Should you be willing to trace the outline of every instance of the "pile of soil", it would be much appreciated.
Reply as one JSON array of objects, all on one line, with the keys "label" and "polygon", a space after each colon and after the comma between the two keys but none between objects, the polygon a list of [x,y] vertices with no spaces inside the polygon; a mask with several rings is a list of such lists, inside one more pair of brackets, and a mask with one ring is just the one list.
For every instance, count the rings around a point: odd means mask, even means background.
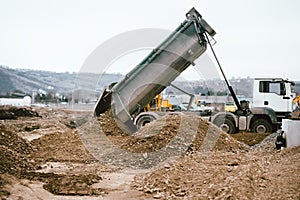
[{"label": "pile of soil", "polygon": [[33,164],[29,162],[28,161],[28,155],[34,151],[32,147],[29,142],[21,138],[15,133],[8,130],[4,127],[0,125],[0,158],[1,156],[0,163],[0,173],[20,174],[24,171],[30,170],[34,169]]},{"label": "pile of soil", "polygon": [[[165,116],[160,119],[150,123],[133,135],[126,135],[118,126],[113,119],[110,111],[100,116],[99,119],[102,130],[110,141],[127,152],[140,153],[146,156],[144,162],[150,162],[146,159],[158,159],[149,156],[150,153],[158,151],[167,146],[169,146],[176,137],[183,143],[179,147],[185,147],[185,153],[170,163],[166,163],[157,167],[151,172],[137,176],[132,184],[132,187],[143,192],[151,198],[174,199],[188,199],[192,198],[207,199],[239,199],[286,198],[299,199],[300,178],[293,176],[299,169],[300,148],[299,147],[281,152],[275,150],[274,139],[267,139],[259,146],[251,147],[235,139],[234,137],[253,146],[263,140],[267,135],[242,133],[235,135],[229,135],[223,132],[217,127],[199,117],[175,114],[170,114]],[[294,165],[288,168],[287,160]],[[270,149],[273,154],[268,151],[263,151],[263,149]],[[282,176],[289,177],[279,180]],[[192,131],[196,134],[191,135]],[[197,126],[195,130],[195,123]]]},{"label": "pile of soil", "polygon": [[6,179],[2,177],[2,174],[10,174],[16,176],[20,178],[27,172],[35,169],[35,165],[28,160],[28,155],[34,151],[29,142],[19,137],[17,134],[6,129],[4,126],[0,125],[0,182],[0,198],[5,197],[10,194],[7,190],[3,189],[4,185],[10,183]]},{"label": "pile of soil", "polygon": [[246,144],[250,146],[253,146],[262,142],[266,137],[270,135],[270,133],[261,133],[245,132],[238,132],[240,133],[232,134],[230,135],[237,140]]},{"label": "pile of soil", "polygon": [[271,154],[276,152],[275,143],[277,139],[278,133],[275,132],[275,133],[270,134],[266,137],[260,142],[256,144],[251,147],[253,150],[266,152],[271,153]]},{"label": "pile of soil", "polygon": [[[26,108],[19,108],[13,116],[17,118],[11,118],[0,121],[0,197],[5,199],[10,193],[3,186],[16,183],[18,179],[28,179],[34,181],[39,181],[44,182],[43,188],[55,194],[66,195],[101,195],[105,192],[100,188],[93,188],[92,184],[99,182],[102,178],[97,172],[108,171],[112,170],[106,166],[101,164],[90,155],[82,143],[75,129],[69,125],[76,122],[71,111],[63,110],[58,110],[35,108],[36,111]],[[50,173],[42,171],[49,161],[50,161],[60,164],[65,162],[72,163],[75,167],[69,169],[67,173]],[[16,111],[15,107],[5,107],[6,110],[12,111]],[[86,115],[86,113],[79,113],[80,116],[79,121]],[[29,136],[34,136],[31,141],[22,138],[32,138]],[[13,182],[9,181],[13,178]]]},{"label": "pile of soil", "polygon": [[18,136],[16,133],[9,130],[4,126],[2,125],[0,125],[0,146],[5,147],[6,147],[12,151],[13,151],[20,154],[29,154],[33,152],[33,149],[28,141]]},{"label": "pile of soil", "polygon": [[81,196],[86,195],[99,195],[105,193],[105,192],[106,191],[101,188],[92,188],[91,186],[96,183],[103,179],[100,176],[92,174],[87,174],[89,175],[73,175],[63,176],[53,179],[52,177],[49,182],[44,185],[44,188],[51,192],[52,193],[58,195],[77,195]]},{"label": "pile of soil", "polygon": [[98,120],[94,119],[87,123],[78,130],[81,139],[91,154],[100,161],[116,167],[127,168],[137,168],[148,169],[158,165],[167,160],[179,156],[200,152],[204,154],[214,151],[237,152],[249,151],[250,147],[234,139],[214,125],[205,121],[200,116],[190,116],[178,113],[169,113],[159,119],[148,124],[132,135],[129,135],[120,128],[119,124],[115,121],[111,111],[108,111],[99,116]]},{"label": "pile of soil", "polygon": [[31,140],[38,137],[51,133],[58,133],[58,132],[62,133],[70,128],[70,124],[74,121],[73,116],[74,112],[67,111],[55,109],[43,108],[25,108],[28,110],[37,113],[38,117],[35,115],[31,117],[22,117],[15,119],[4,120],[0,120],[0,125],[4,126],[10,131],[15,133],[24,138]]},{"label": "pile of soil", "polygon": [[294,175],[300,170],[300,146],[292,149],[287,149],[272,155],[261,152],[236,153],[214,152],[206,156],[199,156],[191,155],[183,157],[171,164],[149,173],[137,176],[131,186],[143,192],[153,198],[172,199],[270,199],[299,199],[300,177]]},{"label": "pile of soil", "polygon": [[38,117],[39,115],[39,114],[30,108],[26,107],[18,107],[4,106],[0,106],[0,119],[16,119],[22,117]]},{"label": "pile of soil", "polygon": [[[187,146],[187,152],[190,153],[201,151],[225,151],[230,152],[245,151],[249,149],[248,146],[236,140],[229,135],[220,130],[220,129],[211,123],[203,120],[200,116],[190,116],[178,113],[170,113],[157,120],[150,123],[143,127],[136,133],[132,135],[128,135],[122,131],[114,119],[111,111],[107,111],[99,117],[100,125],[102,130],[114,144],[129,152],[142,153],[156,151],[168,145],[175,137],[182,142],[182,146]],[[203,143],[205,139],[205,144]]]},{"label": "pile of soil", "polygon": [[126,129],[120,129],[124,127],[119,122],[115,120],[111,111],[107,111],[99,116],[98,120],[94,119],[90,121],[78,129],[78,132],[82,141],[91,154],[100,161],[115,167],[128,168],[138,168],[147,169],[156,166],[169,159],[177,156],[181,156],[185,154],[191,154],[195,152],[200,152],[204,153],[212,151],[224,151],[237,152],[250,150],[248,146],[234,139],[209,122],[204,121],[200,116],[190,116],[178,113],[169,113],[159,119],[148,124],[132,135],[127,134]]},{"label": "pile of soil", "polygon": [[44,182],[43,188],[54,194],[59,195],[76,195],[80,196],[93,195],[101,195],[105,193],[105,192],[106,191],[101,188],[93,188],[92,185],[102,180],[101,176],[100,176],[96,174],[66,174],[46,173],[28,172],[25,178],[32,180]]},{"label": "pile of soil", "polygon": [[36,151],[29,156],[37,162],[80,162],[85,163],[92,162],[96,161],[94,157],[87,151],[80,139],[76,131],[77,130],[68,130],[62,133],[58,132],[59,133],[51,133],[39,138],[32,141],[31,144],[35,147]]}]

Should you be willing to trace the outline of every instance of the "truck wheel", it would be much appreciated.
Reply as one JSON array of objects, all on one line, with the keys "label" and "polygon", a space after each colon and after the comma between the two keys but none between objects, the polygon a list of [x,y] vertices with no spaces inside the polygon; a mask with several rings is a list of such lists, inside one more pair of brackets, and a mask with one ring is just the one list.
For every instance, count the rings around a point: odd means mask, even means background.
[{"label": "truck wheel", "polygon": [[138,119],[136,124],[138,129],[139,129],[149,123],[157,119],[153,116],[151,115],[144,115],[142,116]]},{"label": "truck wheel", "polygon": [[270,133],[272,130],[272,126],[267,120],[263,119],[259,119],[257,120],[256,120],[252,123],[251,128],[252,132],[259,133]]},{"label": "truck wheel", "polygon": [[232,134],[236,132],[235,126],[233,122],[230,120],[226,118],[225,119],[223,118],[219,118],[221,119],[216,119],[214,122],[215,125],[221,128],[221,130],[227,133]]}]

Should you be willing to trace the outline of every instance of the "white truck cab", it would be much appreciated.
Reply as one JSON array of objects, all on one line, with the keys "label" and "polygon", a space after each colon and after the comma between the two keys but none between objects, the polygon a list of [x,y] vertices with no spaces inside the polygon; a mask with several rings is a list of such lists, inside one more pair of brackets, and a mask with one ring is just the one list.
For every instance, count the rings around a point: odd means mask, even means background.
[{"label": "white truck cab", "polygon": [[255,78],[254,80],[253,91],[253,99],[252,106],[255,107],[265,107],[272,108],[275,112],[277,115],[282,116],[292,112],[293,110],[293,104],[292,102],[296,95],[293,90],[294,82],[288,81],[287,79],[277,78]]}]

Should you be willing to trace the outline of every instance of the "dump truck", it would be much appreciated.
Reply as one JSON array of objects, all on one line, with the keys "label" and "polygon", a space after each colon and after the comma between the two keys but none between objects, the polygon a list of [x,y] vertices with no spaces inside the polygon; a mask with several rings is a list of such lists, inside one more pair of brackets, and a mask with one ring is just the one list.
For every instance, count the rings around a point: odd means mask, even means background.
[{"label": "dump truck", "polygon": [[[94,115],[97,116],[111,108],[112,111],[116,119],[121,122],[131,131],[136,131],[136,126],[133,122],[137,120],[137,117],[143,110],[148,103],[159,94],[186,69],[193,64],[195,60],[205,52],[207,48],[207,35],[213,37],[216,33],[212,28],[202,17],[198,11],[193,7],[186,15],[186,20],[180,24],[178,28],[174,31],[140,63],[126,75],[124,79],[117,83],[114,83],[104,89],[104,92],[98,100],[94,109]],[[140,115],[139,117],[146,118]]]},{"label": "dump truck", "polygon": [[[215,58],[230,93],[237,107],[236,112],[219,112],[215,113],[210,117],[210,121],[228,133],[235,133],[239,131],[250,131],[261,133],[272,132],[280,127],[282,119],[286,118],[291,114],[290,105],[294,95],[291,88],[293,82],[282,79],[273,79],[267,78],[255,80],[254,89],[258,100],[250,110],[248,101],[239,101],[232,87],[228,81],[212,46],[211,41],[216,33],[212,27],[204,20],[199,12],[193,7],[186,15],[186,20],[174,31],[140,63],[134,68],[118,83],[113,83],[104,89],[102,95],[98,100],[94,109],[94,116],[98,116],[110,109],[113,113],[116,121],[121,123],[129,132],[133,132],[142,126],[161,117],[166,113],[158,112],[144,112],[144,108],[159,94],[168,86],[172,86],[179,90],[183,91],[171,83],[200,56],[210,47],[212,53]],[[191,99],[189,105],[192,103],[194,95],[190,93]],[[278,110],[274,110],[269,106],[278,106]]]}]

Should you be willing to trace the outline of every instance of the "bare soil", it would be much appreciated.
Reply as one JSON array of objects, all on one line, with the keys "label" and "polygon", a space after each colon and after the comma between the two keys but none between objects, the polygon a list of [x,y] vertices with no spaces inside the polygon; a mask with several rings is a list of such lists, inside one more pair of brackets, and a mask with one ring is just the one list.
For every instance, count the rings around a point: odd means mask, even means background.
[{"label": "bare soil", "polygon": [[0,112],[10,114],[0,120],[0,199],[300,199],[300,176],[298,176],[300,169],[300,147],[277,151],[275,147],[276,134],[266,134],[244,133],[229,135],[223,132],[215,126],[199,117],[176,114],[166,115],[161,119],[147,125],[133,135],[127,135],[119,128],[110,111],[96,119],[92,118],[89,112],[64,110],[62,109],[2,107]]},{"label": "bare soil", "polygon": [[270,133],[264,133],[260,134],[251,132],[239,132],[241,133],[231,134],[231,137],[235,138],[237,140],[246,144],[250,146],[253,146],[263,141],[266,137],[270,135]]}]

